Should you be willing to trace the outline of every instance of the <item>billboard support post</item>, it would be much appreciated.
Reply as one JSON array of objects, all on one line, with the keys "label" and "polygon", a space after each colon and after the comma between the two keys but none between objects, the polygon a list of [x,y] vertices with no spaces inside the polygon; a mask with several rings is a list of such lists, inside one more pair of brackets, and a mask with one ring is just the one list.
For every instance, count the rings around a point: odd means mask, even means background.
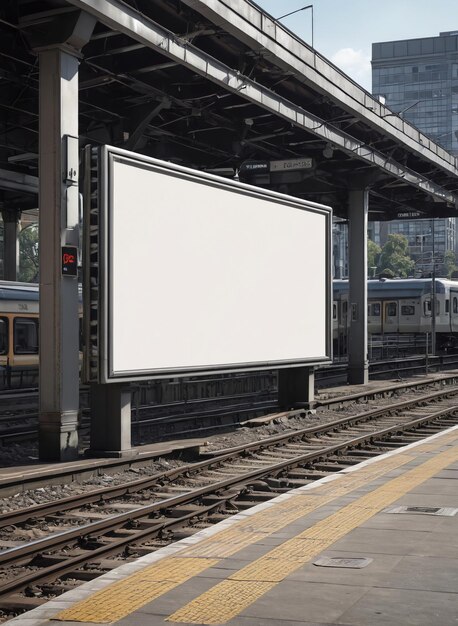
[{"label": "billboard support post", "polygon": [[91,407],[91,448],[89,454],[93,456],[118,457],[134,455],[136,451],[131,448],[131,392],[129,386],[122,384],[105,385],[99,384],[93,384],[90,389]]},{"label": "billboard support post", "polygon": [[294,368],[280,369],[278,373],[278,400],[280,408],[288,409],[297,408],[314,409],[314,367],[301,367]]}]

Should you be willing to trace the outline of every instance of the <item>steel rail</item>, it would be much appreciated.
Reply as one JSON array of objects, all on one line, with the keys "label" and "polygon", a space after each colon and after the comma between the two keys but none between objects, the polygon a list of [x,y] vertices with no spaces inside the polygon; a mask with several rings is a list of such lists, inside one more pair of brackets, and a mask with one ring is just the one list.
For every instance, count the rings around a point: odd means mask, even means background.
[{"label": "steel rail", "polygon": [[108,500],[157,486],[160,481],[171,480],[180,476],[193,474],[236,457],[246,451],[261,450],[286,442],[298,440],[310,435],[323,434],[343,426],[349,426],[375,419],[426,403],[431,400],[443,398],[458,394],[458,390],[448,389],[434,392],[409,400],[399,402],[388,407],[379,408],[300,429],[276,435],[257,441],[243,444],[231,448],[200,453],[204,460],[196,463],[189,464],[148,477],[114,486],[94,490],[88,493],[60,499],[54,502],[38,504],[27,508],[0,514],[0,528],[26,521],[34,517],[43,517],[57,512],[68,511],[97,501]]},{"label": "steel rail", "polygon": [[[142,540],[155,535],[167,528],[179,526],[185,522],[209,513],[221,506],[225,502],[234,498],[234,493],[219,497],[217,502],[177,518],[164,519],[137,532],[134,537],[130,536],[120,538],[115,541],[92,550],[88,553],[77,555],[48,566],[43,569],[29,573],[6,583],[0,587],[0,595],[5,596],[19,591],[32,584],[40,581],[45,582],[51,578],[55,579],[83,564],[92,561],[97,558],[111,554],[132,543],[137,543]],[[457,406],[444,411],[440,411],[426,417],[419,418],[410,422],[410,426],[415,427],[430,421],[458,408]],[[371,439],[396,430],[396,426],[371,433],[352,441],[358,445],[367,438]],[[247,476],[222,481],[217,485],[238,484],[246,482]],[[296,459],[276,464],[277,469],[298,464]],[[348,448],[351,444],[348,441],[340,446],[332,446],[333,452],[338,448]],[[322,450],[313,454],[304,455],[308,457],[319,457],[326,451]],[[258,478],[273,468],[255,471]],[[182,501],[183,495],[163,501],[170,503],[173,499]],[[408,424],[402,424],[397,427],[402,433]],[[214,484],[213,489],[218,488]]]},{"label": "steel rail", "polygon": [[[419,418],[378,430],[363,434],[351,439],[328,446],[260,468],[196,489],[126,512],[110,516],[105,519],[90,523],[12,548],[6,550],[0,553],[0,565],[16,563],[43,551],[67,545],[70,541],[79,540],[86,535],[95,535],[112,530],[127,522],[139,519],[184,503],[188,504],[207,495],[220,492],[230,487],[248,483],[266,476],[275,475],[289,467],[306,464],[346,449],[355,447],[381,437],[398,433],[424,424],[445,416],[458,412],[458,404]],[[0,594],[4,593],[3,588],[0,584]],[[222,462],[217,457],[214,462]],[[136,540],[131,536],[131,542]]]}]

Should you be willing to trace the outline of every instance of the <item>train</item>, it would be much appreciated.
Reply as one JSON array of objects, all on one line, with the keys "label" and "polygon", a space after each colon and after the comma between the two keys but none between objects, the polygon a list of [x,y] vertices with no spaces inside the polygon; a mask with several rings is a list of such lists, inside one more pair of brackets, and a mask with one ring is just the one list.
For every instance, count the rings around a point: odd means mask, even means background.
[{"label": "train", "polygon": [[32,387],[38,385],[39,305],[39,289],[37,284],[14,282],[0,281],[0,388]]},{"label": "train", "polygon": [[[432,278],[421,279],[380,279],[368,280],[368,293],[367,314],[369,343],[382,345],[384,339],[395,338],[403,340],[403,346],[411,345],[413,351],[427,348],[433,331],[432,310]],[[435,306],[436,310],[435,325],[436,351],[445,353],[458,350],[458,281],[441,278],[435,278]],[[345,355],[350,321],[349,285],[347,280],[337,280],[333,280],[333,346],[335,355]]]},{"label": "train", "polygon": [[[38,386],[39,362],[39,285],[34,283],[0,281],[0,389],[30,388]],[[80,329],[80,363],[82,360],[82,335],[81,331],[82,307],[82,296],[80,287],[79,301]]]},{"label": "train", "polygon": [[[399,347],[401,339],[405,351],[421,352],[427,349],[432,330],[432,278],[422,279],[392,279],[368,280],[368,324],[369,346],[384,345],[395,338]],[[36,386],[38,382],[39,289],[37,284],[0,281],[0,390]],[[444,353],[458,351],[458,280],[435,278],[436,319],[435,330],[437,352]],[[346,356],[350,321],[349,285],[348,280],[335,279],[333,283],[333,345],[335,357]],[[376,358],[382,354],[375,353],[368,356]]]}]

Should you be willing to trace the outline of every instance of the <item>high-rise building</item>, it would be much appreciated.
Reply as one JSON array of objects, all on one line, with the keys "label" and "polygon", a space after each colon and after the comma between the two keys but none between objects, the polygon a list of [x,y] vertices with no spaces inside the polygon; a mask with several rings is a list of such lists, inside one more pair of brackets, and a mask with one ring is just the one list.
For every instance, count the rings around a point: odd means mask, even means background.
[{"label": "high-rise building", "polygon": [[384,98],[385,104],[413,124],[439,144],[452,153],[458,155],[458,31],[442,33],[437,37],[377,43],[372,45],[372,90],[374,95]]},{"label": "high-rise building", "polygon": [[[442,32],[435,37],[387,42],[374,43],[372,47],[372,92],[395,112],[418,128],[451,153],[458,156],[458,31]],[[457,252],[456,218],[443,218],[433,220],[397,220],[386,224],[380,231],[382,245],[390,233],[400,233],[408,238],[411,257],[417,260],[417,267],[420,271],[428,268],[428,258],[434,249],[438,256],[438,265],[447,251]]]}]

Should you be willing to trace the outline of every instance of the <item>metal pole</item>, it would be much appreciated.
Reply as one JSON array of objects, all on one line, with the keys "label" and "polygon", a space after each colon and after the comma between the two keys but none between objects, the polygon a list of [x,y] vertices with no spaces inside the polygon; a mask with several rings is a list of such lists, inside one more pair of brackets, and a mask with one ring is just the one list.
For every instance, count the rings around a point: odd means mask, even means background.
[{"label": "metal pole", "polygon": [[314,23],[313,8],[313,4],[308,5],[295,10],[276,18],[277,21],[294,14],[307,9],[311,9],[311,46],[313,49],[314,45]]}]

